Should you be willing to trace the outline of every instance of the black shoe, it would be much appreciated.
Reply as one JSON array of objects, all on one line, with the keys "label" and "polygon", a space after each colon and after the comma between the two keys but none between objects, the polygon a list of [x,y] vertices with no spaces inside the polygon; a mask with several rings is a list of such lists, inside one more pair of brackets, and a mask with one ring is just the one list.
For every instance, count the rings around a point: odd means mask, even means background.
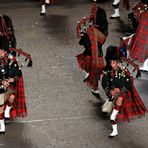
[{"label": "black shoe", "polygon": [[4,135],[5,134],[5,130],[4,132],[0,132],[0,135]]},{"label": "black shoe", "polygon": [[99,93],[95,93],[92,91],[90,92],[97,98],[101,98],[100,94]]},{"label": "black shoe", "polygon": [[109,135],[108,138],[112,138],[117,137],[117,135],[113,136]]},{"label": "black shoe", "polygon": [[9,118],[5,118],[5,121],[9,121],[11,119]]},{"label": "black shoe", "polygon": [[120,16],[114,17],[110,16],[110,19],[120,19]]},{"label": "black shoe", "polygon": [[42,16],[46,15],[46,13],[40,13],[40,16]]},{"label": "black shoe", "polygon": [[50,3],[46,3],[46,7],[49,7],[50,5]]}]

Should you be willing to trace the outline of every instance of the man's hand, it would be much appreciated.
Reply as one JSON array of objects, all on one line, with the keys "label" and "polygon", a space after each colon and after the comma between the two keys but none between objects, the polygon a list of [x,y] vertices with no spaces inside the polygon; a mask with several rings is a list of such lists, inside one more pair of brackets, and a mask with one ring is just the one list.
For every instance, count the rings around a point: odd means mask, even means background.
[{"label": "man's hand", "polygon": [[9,85],[9,82],[7,80],[3,80],[5,81],[2,81],[2,84],[6,87],[10,86]]},{"label": "man's hand", "polygon": [[114,96],[121,91],[120,90],[119,88],[113,88],[111,91],[112,96]]}]

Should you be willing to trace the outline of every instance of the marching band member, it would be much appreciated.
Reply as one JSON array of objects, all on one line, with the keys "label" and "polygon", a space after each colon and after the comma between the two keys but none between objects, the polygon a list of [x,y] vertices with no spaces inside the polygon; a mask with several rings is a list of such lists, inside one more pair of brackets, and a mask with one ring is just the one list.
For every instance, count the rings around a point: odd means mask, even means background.
[{"label": "marching band member", "polygon": [[[85,82],[92,88],[92,93],[95,94],[99,94],[98,85],[98,81],[104,67],[104,62],[103,57],[102,46],[104,43],[108,34],[108,24],[105,10],[96,5],[95,0],[93,6],[91,13],[91,14],[89,17],[85,18],[80,22],[78,23],[77,27],[77,31],[78,35],[81,34],[81,38],[79,44],[84,46],[85,49],[84,52],[76,56],[80,68],[85,71],[86,75],[84,81]],[[84,30],[82,31],[81,29],[81,25],[84,25]],[[88,21],[89,25],[87,27],[87,23]]]},{"label": "marching band member", "polygon": [[19,64],[16,58],[18,52],[18,57],[20,54],[26,57],[25,61],[29,60],[28,67],[32,66],[32,60],[30,54],[28,54],[20,49],[16,49],[16,41],[12,22],[9,16],[5,15],[1,15],[0,18],[0,134],[4,134],[5,132],[5,119],[13,119],[16,117],[25,117],[27,116],[27,112],[24,87],[22,72],[21,69],[23,65],[19,65]]},{"label": "marching band member", "polygon": [[[109,62],[110,66],[110,68],[106,68],[102,79],[102,86],[106,94],[110,99],[110,101],[113,101],[114,105],[114,107],[110,116],[110,118],[112,126],[112,132],[109,136],[110,138],[114,137],[118,135],[118,131],[117,124],[122,121],[131,121],[132,118],[138,116],[136,117],[140,117],[144,116],[147,111],[147,110],[136,89],[134,85],[134,81],[132,76],[128,69],[123,66],[122,67],[121,59],[120,59],[118,54],[116,53],[111,53],[106,57]],[[109,46],[108,49],[115,48],[114,46]]]}]

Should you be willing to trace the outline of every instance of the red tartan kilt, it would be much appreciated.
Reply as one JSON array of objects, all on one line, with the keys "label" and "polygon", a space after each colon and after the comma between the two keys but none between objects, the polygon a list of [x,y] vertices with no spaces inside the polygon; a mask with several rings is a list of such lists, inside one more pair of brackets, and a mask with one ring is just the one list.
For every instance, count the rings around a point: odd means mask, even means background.
[{"label": "red tartan kilt", "polygon": [[143,13],[143,15],[142,15],[140,20],[139,25],[136,32],[134,42],[133,40],[133,44],[130,51],[130,57],[132,57],[134,59],[138,59],[139,62],[144,62],[144,59],[145,61],[148,57],[148,38],[147,40],[148,36],[148,13]]},{"label": "red tartan kilt", "polygon": [[88,73],[90,72],[91,60],[91,56],[84,56],[82,52],[81,54],[80,54],[76,56],[78,64],[80,68]]},{"label": "red tartan kilt", "polygon": [[16,89],[15,87],[16,91],[15,96],[15,100],[12,108],[10,114],[10,118],[13,119],[16,117],[26,117],[28,115],[27,112],[26,104],[25,95],[24,86],[23,77],[20,77],[16,84]]},{"label": "red tartan kilt", "polygon": [[123,103],[121,108],[117,117],[117,122],[124,121],[129,121],[134,117],[142,117],[147,111],[145,106],[143,102],[138,94],[136,90],[134,90],[134,93],[132,93],[129,91],[122,93],[121,96],[123,99]]},{"label": "red tartan kilt", "polygon": [[[79,67],[83,70],[89,73],[90,71],[91,64],[92,60],[91,56],[84,56],[82,52],[81,54],[80,54],[76,56],[78,63]],[[98,57],[98,62],[99,74],[102,74],[104,66],[104,62],[103,57]]]},{"label": "red tartan kilt", "polygon": [[98,57],[98,63],[99,73],[100,75],[103,74],[103,70],[105,66],[103,57]]}]

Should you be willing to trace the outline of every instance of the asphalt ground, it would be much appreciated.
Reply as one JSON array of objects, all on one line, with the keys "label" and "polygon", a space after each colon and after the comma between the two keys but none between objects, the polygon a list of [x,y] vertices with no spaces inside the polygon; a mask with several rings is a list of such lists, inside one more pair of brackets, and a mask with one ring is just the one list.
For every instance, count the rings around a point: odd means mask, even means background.
[{"label": "asphalt ground", "polygon": [[[100,92],[101,98],[99,99],[92,95],[90,89],[83,82],[84,74],[78,67],[75,56],[84,50],[78,44],[78,40],[76,36],[76,22],[85,16],[89,15],[91,7],[91,1],[87,0],[66,0],[59,4],[49,6],[47,9],[47,16],[39,16],[40,10],[39,2],[34,0],[0,0],[0,14],[8,14],[13,20],[17,42],[17,47],[21,48],[32,55],[33,61],[33,68],[24,68],[23,71],[25,83],[26,97],[28,112],[28,117],[24,119],[17,119],[12,122],[7,123],[5,135],[0,135],[0,147],[5,148],[86,148],[147,148],[148,144],[148,118],[147,114],[144,118],[135,120],[129,123],[121,123],[119,126],[119,135],[113,139],[109,139],[108,136],[111,131],[111,125],[108,116],[101,113],[100,104],[106,98],[102,89],[100,86]],[[107,46],[111,44],[115,45],[119,45],[119,37],[124,34],[128,30],[127,11],[121,7],[121,20],[110,20],[109,17],[113,12],[113,8],[111,6],[111,0],[99,4],[106,10],[109,23],[109,35],[103,47],[104,53]],[[148,90],[148,73],[144,72],[141,79],[135,79],[135,85],[142,99],[148,108]],[[136,1],[131,1],[131,5],[135,5]]]}]

